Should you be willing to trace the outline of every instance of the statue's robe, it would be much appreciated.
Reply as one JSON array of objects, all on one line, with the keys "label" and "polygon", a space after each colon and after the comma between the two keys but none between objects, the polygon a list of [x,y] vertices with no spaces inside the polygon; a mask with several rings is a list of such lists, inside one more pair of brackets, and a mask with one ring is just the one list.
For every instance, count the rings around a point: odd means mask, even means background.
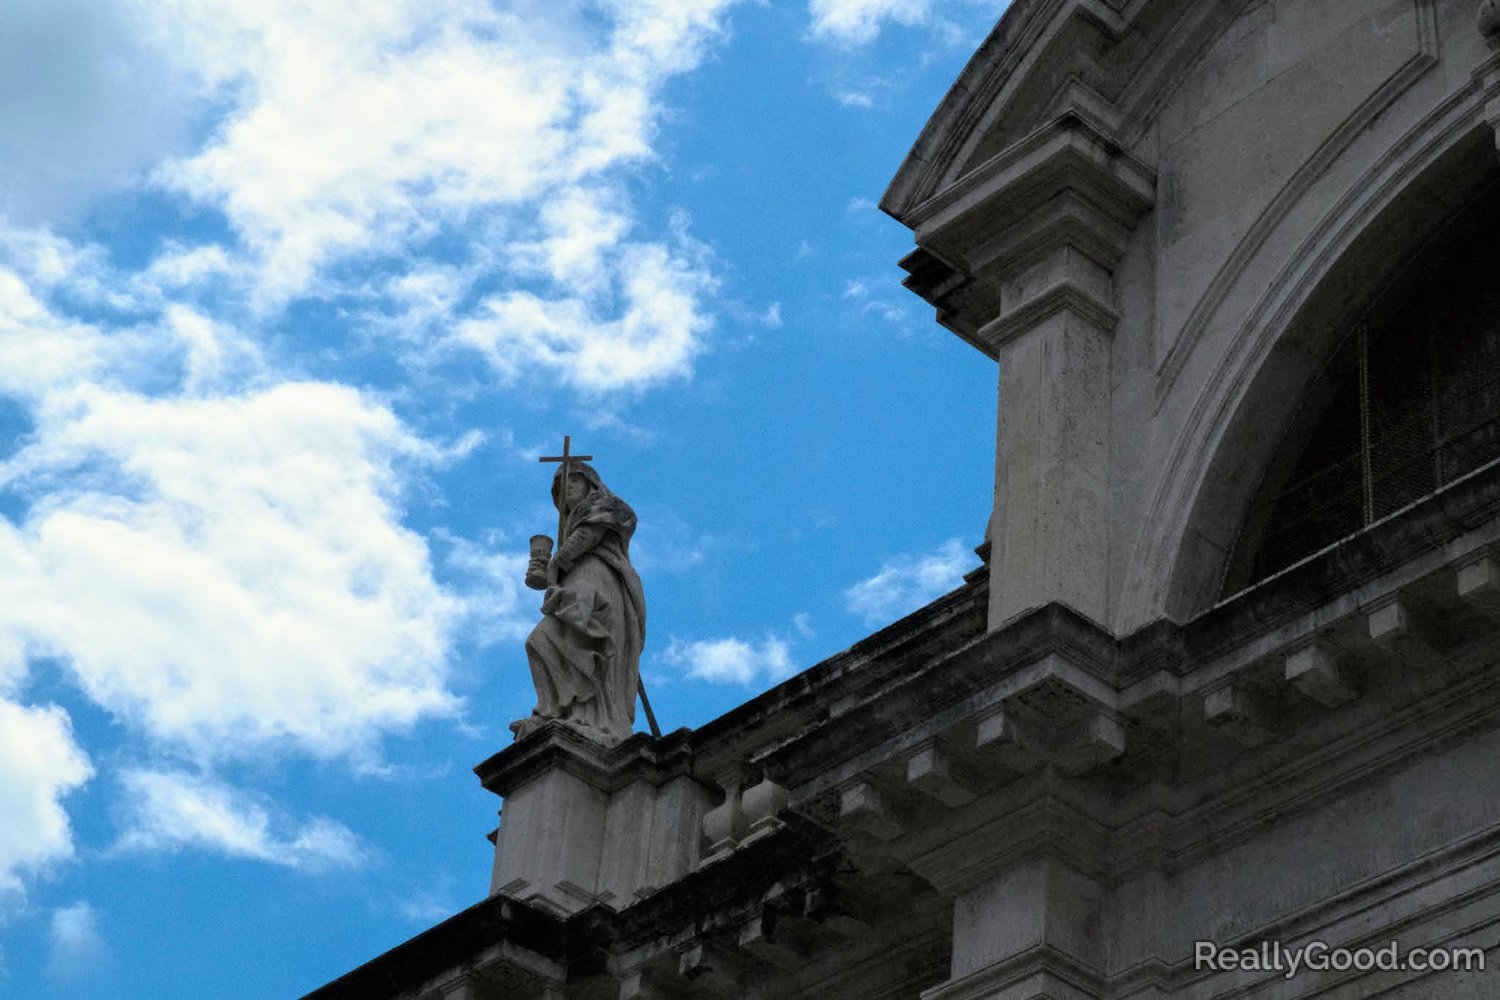
[{"label": "statue's robe", "polygon": [[572,515],[567,537],[560,544],[552,562],[558,573],[557,582],[546,590],[541,609],[544,616],[524,644],[539,699],[532,718],[565,720],[589,731],[604,742],[615,743],[632,734],[639,683],[639,661],[645,636],[645,602],[639,577],[629,561],[628,546],[637,521],[631,507],[605,489],[595,476],[595,490]]}]

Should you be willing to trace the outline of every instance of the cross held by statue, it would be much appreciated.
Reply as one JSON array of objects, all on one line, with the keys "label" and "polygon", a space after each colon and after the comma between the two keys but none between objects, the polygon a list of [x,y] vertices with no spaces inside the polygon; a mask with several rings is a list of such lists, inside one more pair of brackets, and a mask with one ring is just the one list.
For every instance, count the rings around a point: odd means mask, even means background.
[{"label": "cross held by statue", "polygon": [[569,512],[566,499],[567,485],[570,479],[572,463],[576,461],[591,461],[593,457],[589,455],[570,455],[570,436],[565,435],[562,452],[560,456],[542,456],[537,460],[542,463],[557,462],[562,465],[560,482],[561,486],[559,508],[558,544],[561,545],[566,538]]}]

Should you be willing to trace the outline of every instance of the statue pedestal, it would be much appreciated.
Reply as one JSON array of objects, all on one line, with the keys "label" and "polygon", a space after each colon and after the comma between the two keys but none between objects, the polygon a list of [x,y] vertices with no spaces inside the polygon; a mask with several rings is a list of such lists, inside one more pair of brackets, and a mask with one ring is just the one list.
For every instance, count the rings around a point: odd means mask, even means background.
[{"label": "statue pedestal", "polygon": [[567,915],[599,902],[621,910],[642,896],[689,873],[699,859],[702,818],[718,796],[691,776],[687,729],[656,739],[640,733],[610,748],[596,742],[569,726],[555,721],[474,768],[485,788],[504,798],[489,895],[505,895]]}]

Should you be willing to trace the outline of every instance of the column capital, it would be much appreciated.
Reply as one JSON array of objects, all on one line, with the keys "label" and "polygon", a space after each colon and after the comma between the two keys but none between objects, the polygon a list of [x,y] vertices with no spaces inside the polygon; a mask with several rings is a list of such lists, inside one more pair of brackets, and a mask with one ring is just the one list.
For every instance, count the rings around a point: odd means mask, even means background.
[{"label": "column capital", "polygon": [[1003,342],[1057,309],[1074,310],[1107,333],[1115,323],[1109,277],[1126,248],[1134,224],[1155,202],[1155,170],[1117,142],[1110,107],[1097,95],[1080,87],[1069,93],[1056,117],[913,208],[904,220],[914,229],[918,249],[901,262],[910,275],[904,284],[938,308],[940,321],[994,358]]}]

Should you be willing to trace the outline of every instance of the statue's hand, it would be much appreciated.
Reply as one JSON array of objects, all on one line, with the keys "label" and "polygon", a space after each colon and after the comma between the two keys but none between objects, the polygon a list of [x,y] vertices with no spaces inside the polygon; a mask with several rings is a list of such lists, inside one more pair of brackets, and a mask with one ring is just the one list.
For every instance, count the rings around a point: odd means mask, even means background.
[{"label": "statue's hand", "polygon": [[555,559],[549,559],[546,571],[546,585],[549,587],[554,586],[558,583],[559,569]]}]

